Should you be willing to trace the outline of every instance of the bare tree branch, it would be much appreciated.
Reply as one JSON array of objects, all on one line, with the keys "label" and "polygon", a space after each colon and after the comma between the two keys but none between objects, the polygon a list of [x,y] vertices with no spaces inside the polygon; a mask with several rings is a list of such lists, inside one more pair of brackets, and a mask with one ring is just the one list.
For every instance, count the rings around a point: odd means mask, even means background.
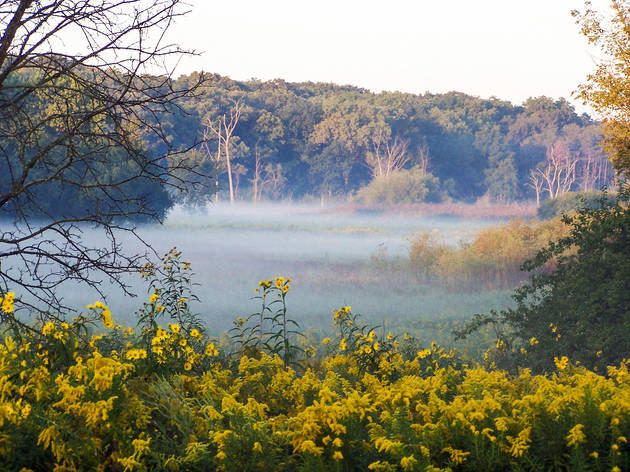
[{"label": "bare tree branch", "polygon": [[[102,292],[102,283],[115,284],[129,292],[122,276],[140,268],[151,249],[135,230],[138,221],[161,221],[169,204],[168,189],[182,189],[204,178],[186,153],[198,143],[192,143],[185,149],[174,149],[161,122],[165,115],[181,111],[179,100],[196,93],[205,76],[186,88],[173,88],[171,63],[187,52],[168,42],[166,34],[173,20],[187,12],[180,0],[7,0],[0,2],[0,216],[0,294],[15,289],[23,306],[45,310],[51,315],[65,308],[56,290],[66,282],[79,282]],[[121,237],[127,234],[145,243],[145,254],[125,254]],[[104,234],[107,244],[100,248],[82,236],[87,229],[96,229]]]}]

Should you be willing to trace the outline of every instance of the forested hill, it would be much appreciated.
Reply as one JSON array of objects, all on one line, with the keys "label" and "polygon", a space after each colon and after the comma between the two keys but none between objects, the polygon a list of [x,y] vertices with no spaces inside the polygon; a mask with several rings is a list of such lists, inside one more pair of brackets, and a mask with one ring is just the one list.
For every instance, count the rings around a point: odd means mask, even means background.
[{"label": "forested hill", "polygon": [[[546,97],[530,98],[520,106],[494,98],[484,99],[457,92],[418,95],[395,92],[372,93],[357,87],[320,83],[289,83],[279,79],[271,81],[238,81],[212,74],[196,97],[182,104],[183,111],[162,118],[176,145],[200,139],[206,131],[207,146],[202,146],[190,156],[209,165],[217,159],[221,190],[227,191],[228,183],[224,150],[219,156],[218,136],[208,124],[220,132],[220,119],[225,115],[228,124],[236,106],[240,107],[240,115],[229,144],[232,177],[237,199],[253,199],[253,187],[262,198],[344,195],[355,192],[385,171],[382,163],[399,157],[405,169],[419,169],[436,177],[443,195],[460,200],[474,200],[485,195],[495,201],[510,201],[536,197],[537,186],[540,200],[564,191],[602,187],[612,176],[609,164],[599,150],[600,126],[586,114],[578,115],[571,104],[564,99],[554,100]],[[178,78],[175,87],[196,82],[198,74]],[[559,173],[558,182],[547,182]]]}]

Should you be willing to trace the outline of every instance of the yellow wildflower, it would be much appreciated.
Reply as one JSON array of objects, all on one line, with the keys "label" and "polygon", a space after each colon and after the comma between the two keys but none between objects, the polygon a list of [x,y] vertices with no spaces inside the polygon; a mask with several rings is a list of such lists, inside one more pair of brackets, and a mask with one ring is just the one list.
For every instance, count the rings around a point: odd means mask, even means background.
[{"label": "yellow wildflower", "polygon": [[2,310],[6,313],[10,313],[14,311],[14,301],[15,293],[13,292],[8,292],[4,297],[0,297],[0,301]]},{"label": "yellow wildflower", "polygon": [[417,352],[417,356],[421,359],[423,359],[431,355],[431,350],[429,349],[425,349]]},{"label": "yellow wildflower", "polygon": [[196,339],[200,339],[201,337],[201,335],[198,329],[192,329],[190,333],[190,336]]},{"label": "yellow wildflower", "polygon": [[296,452],[301,452],[310,454],[316,456],[320,456],[323,451],[323,447],[317,447],[311,439],[303,441],[295,448]]},{"label": "yellow wildflower", "polygon": [[332,458],[337,461],[341,460],[343,459],[343,455],[340,450],[339,452],[338,450],[334,452]]},{"label": "yellow wildflower", "polygon": [[413,455],[412,455],[401,458],[400,463],[400,464],[404,471],[405,470],[413,470],[414,467],[417,462]]},{"label": "yellow wildflower", "polygon": [[255,452],[262,453],[263,451],[262,446],[260,442],[256,441],[253,446],[252,450]]},{"label": "yellow wildflower", "polygon": [[529,448],[531,427],[528,427],[521,431],[516,438],[512,438],[511,436],[507,436],[508,441],[510,441],[511,445],[509,449],[510,454],[514,457],[522,457],[523,453]]},{"label": "yellow wildflower", "polygon": [[569,433],[566,437],[568,447],[576,446],[576,447],[580,444],[586,442],[586,437],[583,431],[583,424],[576,424],[569,432]]},{"label": "yellow wildflower", "polygon": [[561,370],[567,369],[566,368],[568,363],[568,359],[566,355],[561,357],[562,358],[554,357],[554,362],[557,368]]},{"label": "yellow wildflower", "polygon": [[154,292],[150,297],[149,299],[150,303],[154,303],[158,300],[159,296],[160,295],[156,292]]},{"label": "yellow wildflower", "polygon": [[455,449],[449,446],[441,451],[449,453],[450,459],[453,464],[456,465],[462,464],[467,458],[470,452],[465,452],[461,450]]},{"label": "yellow wildflower", "polygon": [[49,321],[50,322],[45,323],[42,329],[42,334],[46,336],[53,334],[55,330],[55,326],[53,322]]},{"label": "yellow wildflower", "polygon": [[205,350],[205,354],[210,357],[211,356],[216,356],[218,355],[218,351],[213,343],[209,343]]}]

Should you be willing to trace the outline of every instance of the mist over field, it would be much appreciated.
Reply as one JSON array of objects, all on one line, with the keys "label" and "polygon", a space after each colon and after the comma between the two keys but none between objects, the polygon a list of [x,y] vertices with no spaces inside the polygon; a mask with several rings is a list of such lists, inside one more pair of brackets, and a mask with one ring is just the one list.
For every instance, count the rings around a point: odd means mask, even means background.
[{"label": "mist over field", "polygon": [[[414,328],[414,322],[468,319],[473,313],[505,306],[509,299],[508,291],[471,292],[445,291],[423,285],[406,270],[408,242],[414,234],[429,232],[448,244],[457,245],[471,241],[480,229],[498,223],[497,219],[471,220],[448,216],[431,217],[378,213],[349,213],[342,208],[281,204],[238,205],[210,204],[202,209],[173,208],[163,224],[140,227],[138,233],[160,256],[174,246],[182,252],[182,260],[192,262],[194,289],[202,302],[192,306],[206,322],[211,332],[218,334],[229,329],[234,318],[256,312],[260,304],[252,298],[259,280],[281,275],[293,279],[288,299],[289,313],[305,328],[327,331],[332,309],[347,305],[370,320],[401,331]],[[109,305],[118,319],[133,323],[133,314],[147,297],[149,289],[139,276],[127,279],[139,298],[124,297],[115,287],[106,288]],[[65,290],[65,300],[71,306],[80,307],[92,302],[97,295],[83,288],[79,290]],[[140,242],[127,236],[122,246],[128,253],[145,251]],[[84,235],[96,242],[103,236],[87,228]]]}]

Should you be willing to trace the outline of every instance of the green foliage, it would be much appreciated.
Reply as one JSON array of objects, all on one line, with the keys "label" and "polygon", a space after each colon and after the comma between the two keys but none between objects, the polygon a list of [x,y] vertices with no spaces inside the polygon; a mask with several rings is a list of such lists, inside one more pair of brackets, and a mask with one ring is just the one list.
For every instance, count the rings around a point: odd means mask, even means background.
[{"label": "green foliage", "polygon": [[627,97],[627,92],[630,88],[630,76],[627,65],[630,60],[630,19],[627,2],[620,0],[610,0],[607,18],[597,12],[590,1],[585,2],[585,7],[583,11],[574,10],[572,13],[589,43],[600,49],[603,59],[598,63],[594,72],[588,76],[587,82],[579,87],[579,97],[603,117],[604,147],[608,153],[613,164],[618,171],[628,173],[630,169],[630,107]]},{"label": "green foliage", "polygon": [[303,336],[299,324],[288,316],[287,312],[286,297],[290,289],[291,278],[277,277],[273,280],[261,280],[255,292],[259,295],[253,298],[260,300],[261,308],[259,312],[252,314],[245,319],[239,317],[234,323],[232,338],[235,342],[238,353],[250,355],[258,355],[263,352],[271,356],[279,356],[287,366],[299,365],[299,356],[305,352],[296,342],[296,338]]},{"label": "green foliage", "polygon": [[[380,143],[380,152],[397,138],[407,143],[405,169],[421,164],[419,154],[428,158],[424,163],[450,197],[460,200],[474,200],[484,195],[497,202],[506,202],[531,197],[534,191],[527,185],[530,170],[544,160],[547,147],[558,141],[566,142],[579,162],[598,162],[604,158],[596,145],[600,135],[600,126],[587,116],[579,116],[568,101],[539,97],[529,99],[521,106],[495,99],[482,99],[457,92],[417,95],[385,92],[378,94],[354,87],[315,83],[289,83],[282,81],[236,81],[213,74],[194,99],[182,101],[182,108],[189,114],[173,113],[160,117],[176,148],[192,136],[200,139],[205,120],[227,112],[232,100],[239,100],[248,110],[242,115],[235,133],[245,146],[236,161],[243,166],[245,172],[241,178],[241,198],[252,193],[246,186],[253,185],[257,160],[263,167],[256,183],[274,180],[265,171],[266,165],[282,166],[284,181],[282,193],[274,197],[269,183],[264,185],[263,198],[316,196],[346,196],[369,184],[372,178],[368,164]],[[195,80],[196,74],[179,78],[174,85],[185,85]],[[577,185],[584,182],[584,166],[579,163]],[[588,182],[584,185],[599,187],[610,182]]]},{"label": "green foliage", "polygon": [[375,178],[366,186],[358,190],[355,199],[358,202],[369,205],[386,205],[427,202],[434,203],[438,203],[442,201],[444,197],[443,193],[440,188],[439,179],[431,175],[424,172],[418,168],[413,168],[408,170],[404,169],[396,171],[386,176],[380,176]]},{"label": "green foliage", "polygon": [[538,217],[542,219],[549,219],[583,208],[595,209],[599,208],[602,197],[606,197],[609,202],[613,202],[615,197],[605,192],[591,190],[593,191],[575,192],[568,192],[556,198],[545,200],[538,209]]},{"label": "green foliage", "polygon": [[552,263],[553,270],[535,273],[529,283],[517,289],[514,294],[516,308],[476,316],[466,329],[459,332],[459,336],[469,335],[484,325],[491,324],[496,327],[499,340],[506,346],[505,365],[528,365],[537,370],[552,370],[551,358],[565,356],[590,368],[602,369],[627,357],[630,350],[630,339],[627,335],[630,323],[630,212],[628,205],[630,189],[624,188],[618,193],[613,204],[605,194],[596,209],[582,208],[572,215],[563,216],[563,222],[570,230],[569,235],[551,243],[523,265],[525,270],[534,271]]},{"label": "green foliage", "polygon": [[177,323],[187,331],[194,329],[203,330],[203,324],[199,317],[191,311],[190,304],[199,301],[198,297],[192,292],[192,278],[194,274],[191,270],[191,263],[180,259],[182,254],[175,246],[161,258],[159,265],[147,262],[141,270],[141,276],[148,282],[148,293],[151,294],[149,303],[144,303],[143,307],[138,311],[139,325],[150,330],[155,330],[158,318],[166,316],[172,321]]}]

